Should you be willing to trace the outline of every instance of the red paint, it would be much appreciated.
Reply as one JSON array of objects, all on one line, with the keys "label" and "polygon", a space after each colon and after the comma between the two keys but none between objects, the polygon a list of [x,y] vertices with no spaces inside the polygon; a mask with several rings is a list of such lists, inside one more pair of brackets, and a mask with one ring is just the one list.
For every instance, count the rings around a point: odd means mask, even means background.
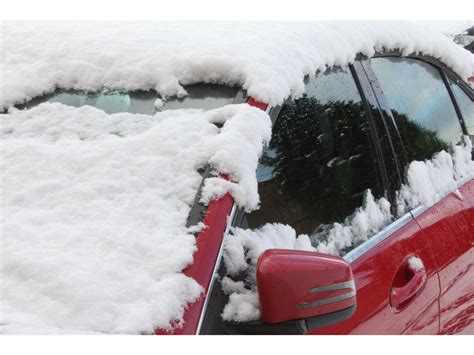
[{"label": "red paint", "polygon": [[[357,291],[357,310],[352,318],[334,325],[313,331],[312,334],[429,334],[474,333],[474,255],[474,179],[459,189],[462,195],[462,201],[452,193],[440,201],[421,215],[356,260],[351,264]],[[400,282],[397,278],[398,270],[405,265],[407,257],[415,253],[423,262],[427,273],[425,287],[399,311],[391,306],[389,300],[390,290]]]},{"label": "red paint", "polygon": [[474,179],[459,188],[462,198],[461,200],[453,193],[447,196],[434,206],[415,219],[423,229],[435,253],[439,276],[441,290],[440,301],[440,332],[444,334],[465,333],[474,334]]},{"label": "red paint", "polygon": [[[203,222],[207,227],[200,232],[196,238],[196,246],[197,250],[194,255],[194,262],[183,271],[184,275],[194,278],[204,289],[206,293],[208,291],[217,257],[227,224],[227,217],[230,213],[233,204],[233,200],[229,193],[221,198],[210,202],[205,215]],[[183,334],[190,335],[196,333],[205,298],[204,293],[200,298],[186,309],[184,316],[184,323],[182,327],[174,329],[170,334]],[[156,330],[154,334],[163,334],[161,330]]]},{"label": "red paint", "polygon": [[351,292],[352,288],[345,288],[336,290],[319,292],[309,292],[314,288],[332,285],[354,280],[349,264],[339,257],[319,253],[296,250],[270,249],[260,255],[257,265],[257,282],[259,293],[261,316],[262,320],[267,323],[277,323],[295,319],[307,318],[337,311],[351,307],[355,304],[355,296],[344,300],[322,305],[305,308],[298,307],[302,304],[315,302]]},{"label": "red paint", "polygon": [[266,110],[267,106],[268,105],[251,97],[249,97],[247,103],[251,106],[259,108],[262,110]]},{"label": "red paint", "polygon": [[[357,295],[357,309],[352,318],[331,326],[314,330],[311,334],[372,334],[437,333],[439,329],[438,305],[439,285],[433,253],[429,245],[429,241],[414,220],[413,220],[378,244],[354,261],[351,265],[356,285]],[[407,258],[415,253],[422,260],[426,271],[426,282],[422,291],[408,302],[400,312],[390,304],[390,293],[393,288],[401,286],[403,282],[396,276],[401,268],[405,268]]]}]

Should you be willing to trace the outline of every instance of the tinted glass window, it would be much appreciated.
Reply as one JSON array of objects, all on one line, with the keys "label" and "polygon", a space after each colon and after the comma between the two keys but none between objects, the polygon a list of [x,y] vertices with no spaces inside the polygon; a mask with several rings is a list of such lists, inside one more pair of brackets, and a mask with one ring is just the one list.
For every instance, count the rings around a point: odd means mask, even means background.
[{"label": "tinted glass window", "polygon": [[450,81],[450,85],[454,94],[457,103],[461,111],[462,116],[467,129],[468,134],[474,135],[474,104],[470,97],[465,93],[461,87],[454,83],[455,82]]},{"label": "tinted glass window", "polygon": [[255,228],[267,223],[277,222],[291,225],[298,233],[313,234],[320,225],[335,222],[341,222],[363,203],[364,191],[371,188],[377,196],[381,191],[378,175],[378,169],[369,138],[369,126],[361,100],[351,74],[348,70],[338,70],[319,75],[307,83],[306,92],[302,98],[288,102],[283,106],[274,126],[270,146],[265,150],[257,173],[261,203],[261,208],[247,216],[249,227]]},{"label": "tinted glass window", "polygon": [[59,102],[63,104],[76,107],[88,105],[101,109],[108,113],[128,112],[146,114],[153,114],[159,110],[178,109],[188,108],[197,109],[209,109],[221,107],[232,103],[238,91],[238,87],[228,87],[219,85],[203,84],[198,84],[185,87],[189,95],[182,98],[173,97],[163,100],[163,106],[159,108],[155,107],[155,101],[160,98],[156,91],[142,91],[126,92],[114,91],[98,93],[89,93],[78,91],[58,91],[51,94],[36,98],[22,105],[16,106],[19,108],[30,108],[44,102]]},{"label": "tinted glass window", "polygon": [[429,159],[435,153],[448,147],[450,143],[457,144],[461,140],[462,132],[457,115],[447,89],[438,69],[422,61],[408,58],[376,58],[371,60],[372,67],[376,74],[394,116],[405,146],[409,161]]}]

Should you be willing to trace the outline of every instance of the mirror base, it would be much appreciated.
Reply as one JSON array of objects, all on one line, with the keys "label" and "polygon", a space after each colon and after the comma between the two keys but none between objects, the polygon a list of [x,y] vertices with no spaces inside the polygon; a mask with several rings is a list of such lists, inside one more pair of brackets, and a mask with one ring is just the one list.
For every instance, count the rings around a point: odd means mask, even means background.
[{"label": "mirror base", "polygon": [[241,335],[299,335],[304,334],[311,330],[331,325],[352,317],[356,310],[356,305],[354,305],[345,309],[338,311],[318,316],[297,320],[292,320],[273,324],[260,321],[243,323],[233,322],[224,322],[225,329],[228,334]]}]

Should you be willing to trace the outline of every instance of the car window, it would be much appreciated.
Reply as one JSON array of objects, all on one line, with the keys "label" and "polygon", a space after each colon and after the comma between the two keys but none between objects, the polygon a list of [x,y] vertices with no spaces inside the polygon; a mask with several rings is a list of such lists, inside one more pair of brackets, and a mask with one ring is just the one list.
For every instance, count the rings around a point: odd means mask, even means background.
[{"label": "car window", "polygon": [[449,79],[451,88],[453,92],[457,103],[459,107],[465,124],[467,129],[467,133],[470,135],[474,135],[474,104],[472,99],[466,94],[462,88],[455,83]]},{"label": "car window", "polygon": [[183,98],[171,97],[161,101],[163,106],[155,105],[156,100],[161,98],[156,91],[136,91],[128,92],[114,91],[94,93],[89,93],[81,91],[59,90],[53,93],[36,98],[24,104],[16,106],[18,109],[30,108],[44,102],[59,102],[66,105],[77,107],[88,105],[101,109],[108,113],[128,112],[132,113],[151,114],[162,110],[191,108],[192,109],[209,109],[221,107],[232,103],[238,91],[238,87],[229,87],[221,85],[205,84],[197,84],[184,87],[189,94]]},{"label": "car window", "polygon": [[369,125],[361,99],[349,69],[341,69],[319,75],[306,83],[306,91],[303,97],[285,103],[282,108],[273,128],[272,138],[268,148],[264,151],[257,173],[262,208],[247,215],[248,226],[255,229],[266,223],[279,223],[288,224],[295,229],[298,234],[315,234],[321,226],[335,222],[341,222],[363,203],[364,195],[367,189],[371,189],[375,195],[381,195],[381,183],[378,173],[377,160],[373,154],[369,131]]},{"label": "car window", "polygon": [[411,58],[400,58],[372,58],[370,62],[391,109],[404,144],[409,161],[430,159],[434,153],[448,148],[449,144],[456,144],[460,142],[462,134],[461,126],[446,86],[441,76],[439,69],[427,63]]}]

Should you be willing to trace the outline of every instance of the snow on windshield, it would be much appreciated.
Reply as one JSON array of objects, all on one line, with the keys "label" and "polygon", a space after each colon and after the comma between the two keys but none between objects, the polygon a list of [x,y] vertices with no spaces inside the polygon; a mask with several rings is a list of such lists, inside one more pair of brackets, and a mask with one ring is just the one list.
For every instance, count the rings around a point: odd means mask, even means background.
[{"label": "snow on windshield", "polygon": [[[56,103],[44,103],[32,109],[22,111],[14,109],[0,118],[0,144],[2,207],[1,225],[2,235],[2,257],[0,273],[2,296],[0,328],[2,333],[152,333],[155,328],[170,328],[170,322],[181,321],[185,305],[200,296],[203,288],[193,279],[180,272],[192,262],[195,245],[194,229],[186,229],[186,219],[202,177],[197,170],[209,163],[218,172],[232,173],[233,181],[226,183],[237,185],[240,178],[246,194],[233,196],[240,202],[258,204],[256,175],[248,167],[256,166],[264,142],[270,140],[270,119],[264,111],[245,105],[231,105],[205,112],[201,110],[182,110],[166,111],[153,116],[127,113],[109,114],[89,106],[76,108]],[[213,196],[225,192],[225,186],[216,191],[209,187],[205,190]],[[221,130],[214,123],[223,123]]]},{"label": "snow on windshield", "polygon": [[474,74],[474,60],[472,54],[456,45],[452,40],[437,31],[408,22],[314,22],[282,23],[168,22],[164,23],[148,22],[2,22],[2,70],[0,110],[59,88],[92,91],[98,91],[104,88],[129,91],[155,89],[161,96],[186,95],[183,85],[202,82],[241,86],[252,96],[271,105],[281,104],[289,95],[300,96],[304,90],[304,77],[337,65],[342,66],[353,61],[359,52],[371,56],[375,49],[399,49],[405,54],[419,52],[439,58],[465,79]]}]

